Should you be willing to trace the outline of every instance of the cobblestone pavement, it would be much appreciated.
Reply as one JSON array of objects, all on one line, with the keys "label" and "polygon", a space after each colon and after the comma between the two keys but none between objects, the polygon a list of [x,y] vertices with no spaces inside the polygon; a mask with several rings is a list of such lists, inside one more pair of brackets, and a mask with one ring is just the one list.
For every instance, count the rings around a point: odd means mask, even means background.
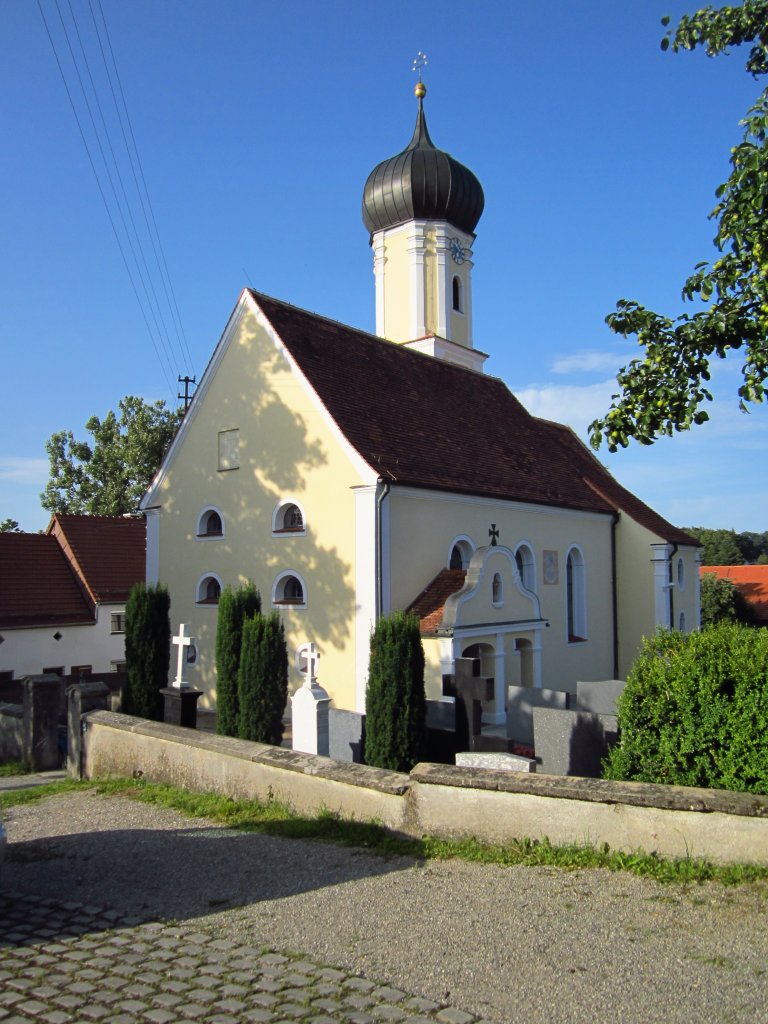
[{"label": "cobblestone pavement", "polygon": [[213,929],[192,920],[183,926],[124,917],[118,912],[72,902],[39,897],[0,897],[0,1024],[81,1024],[242,1024],[374,1024],[381,1021],[402,1024],[480,1024],[476,1016],[298,956],[290,956],[222,937]]}]

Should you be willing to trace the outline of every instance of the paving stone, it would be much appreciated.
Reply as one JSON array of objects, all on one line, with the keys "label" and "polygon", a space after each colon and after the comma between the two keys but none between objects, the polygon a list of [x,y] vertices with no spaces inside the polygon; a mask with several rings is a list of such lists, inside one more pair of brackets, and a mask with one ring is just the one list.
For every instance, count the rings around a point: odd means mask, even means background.
[{"label": "paving stone", "polygon": [[65,1024],[71,1019],[69,1014],[59,1010],[50,1010],[50,1011],[40,1016],[41,1020],[48,1022],[48,1024]]},{"label": "paving stone", "polygon": [[288,1003],[286,1004],[281,1004],[277,1007],[275,1012],[282,1017],[291,1020],[299,1020],[308,1016],[311,1011],[309,1007],[304,1005],[300,1005],[295,1003]]},{"label": "paving stone", "polygon": [[370,1012],[376,1021],[399,1022],[404,1021],[406,1014],[403,1010],[390,1004],[379,1004],[372,1006]]},{"label": "paving stone", "polygon": [[420,997],[412,997],[404,1001],[403,1005],[405,1009],[414,1011],[423,1014],[432,1012],[440,1009],[440,1004],[431,1001]]},{"label": "paving stone", "polygon": [[356,977],[352,977],[346,982],[347,988],[356,990],[362,992],[369,992],[375,988],[375,984],[367,979]]},{"label": "paving stone", "polygon": [[381,987],[374,990],[371,994],[374,999],[383,1002],[399,1002],[407,998],[407,994],[398,989],[390,987]]},{"label": "paving stone", "polygon": [[272,1020],[272,1015],[270,1011],[259,1008],[252,1008],[245,1011],[242,1016],[244,1021],[249,1022],[249,1024],[269,1024]]},{"label": "paving stone", "polygon": [[155,1024],[167,1024],[176,1019],[176,1014],[168,1010],[158,1007],[147,1010],[144,1014],[145,1019]]},{"label": "paving stone", "polygon": [[30,1016],[34,1016],[38,1015],[43,1011],[47,1009],[45,1003],[35,1000],[27,1000],[21,1002],[16,1005],[16,1011],[19,1011]]},{"label": "paving stone", "polygon": [[196,1020],[201,1018],[210,1013],[210,1007],[201,1005],[202,1004],[191,1002],[193,1003],[186,1003],[179,1007],[179,1011],[184,1017]]},{"label": "paving stone", "polygon": [[455,1008],[448,1007],[436,1013],[436,1019],[442,1024],[471,1024],[475,1020],[474,1016]]}]

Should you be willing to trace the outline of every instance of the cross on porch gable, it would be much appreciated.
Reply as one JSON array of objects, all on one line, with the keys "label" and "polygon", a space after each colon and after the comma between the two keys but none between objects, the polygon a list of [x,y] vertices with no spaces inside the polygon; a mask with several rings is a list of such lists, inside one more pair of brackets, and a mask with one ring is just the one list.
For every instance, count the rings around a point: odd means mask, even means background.
[{"label": "cross on porch gable", "polygon": [[495,523],[492,523],[489,532],[490,542],[491,546],[497,546],[497,542],[500,535]]}]

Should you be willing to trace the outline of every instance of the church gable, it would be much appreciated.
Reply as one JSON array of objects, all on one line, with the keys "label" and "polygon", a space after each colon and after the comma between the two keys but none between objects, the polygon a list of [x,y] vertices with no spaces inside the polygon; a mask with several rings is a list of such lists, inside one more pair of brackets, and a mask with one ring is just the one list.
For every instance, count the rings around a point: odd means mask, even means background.
[{"label": "church gable", "polygon": [[508,547],[488,545],[477,549],[471,559],[464,586],[446,600],[441,629],[446,630],[450,629],[513,624],[520,626],[534,623],[543,624],[538,594],[525,589],[517,567],[514,554]]}]

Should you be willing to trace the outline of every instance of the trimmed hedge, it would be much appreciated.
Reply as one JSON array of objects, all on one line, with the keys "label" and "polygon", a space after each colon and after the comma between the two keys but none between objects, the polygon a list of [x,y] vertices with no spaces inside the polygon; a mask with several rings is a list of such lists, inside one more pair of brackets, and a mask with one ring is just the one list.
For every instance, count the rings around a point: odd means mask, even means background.
[{"label": "trimmed hedge", "polygon": [[726,789],[768,794],[768,632],[732,623],[722,623],[692,634],[662,631],[644,641],[640,655],[633,666],[618,705],[620,738],[604,763],[604,778]]},{"label": "trimmed hedge", "polygon": [[426,707],[424,681],[424,654],[421,641],[419,620],[411,614],[396,612],[379,620],[372,635],[366,702],[364,761],[369,765],[399,771],[408,771],[421,759],[426,731]]},{"label": "trimmed hedge", "polygon": [[159,721],[163,721],[163,702],[160,689],[168,685],[170,658],[171,630],[169,613],[170,599],[168,591],[162,584],[152,585],[138,583],[132,588],[125,608],[125,652],[127,676],[122,698],[122,709],[124,713]]}]

